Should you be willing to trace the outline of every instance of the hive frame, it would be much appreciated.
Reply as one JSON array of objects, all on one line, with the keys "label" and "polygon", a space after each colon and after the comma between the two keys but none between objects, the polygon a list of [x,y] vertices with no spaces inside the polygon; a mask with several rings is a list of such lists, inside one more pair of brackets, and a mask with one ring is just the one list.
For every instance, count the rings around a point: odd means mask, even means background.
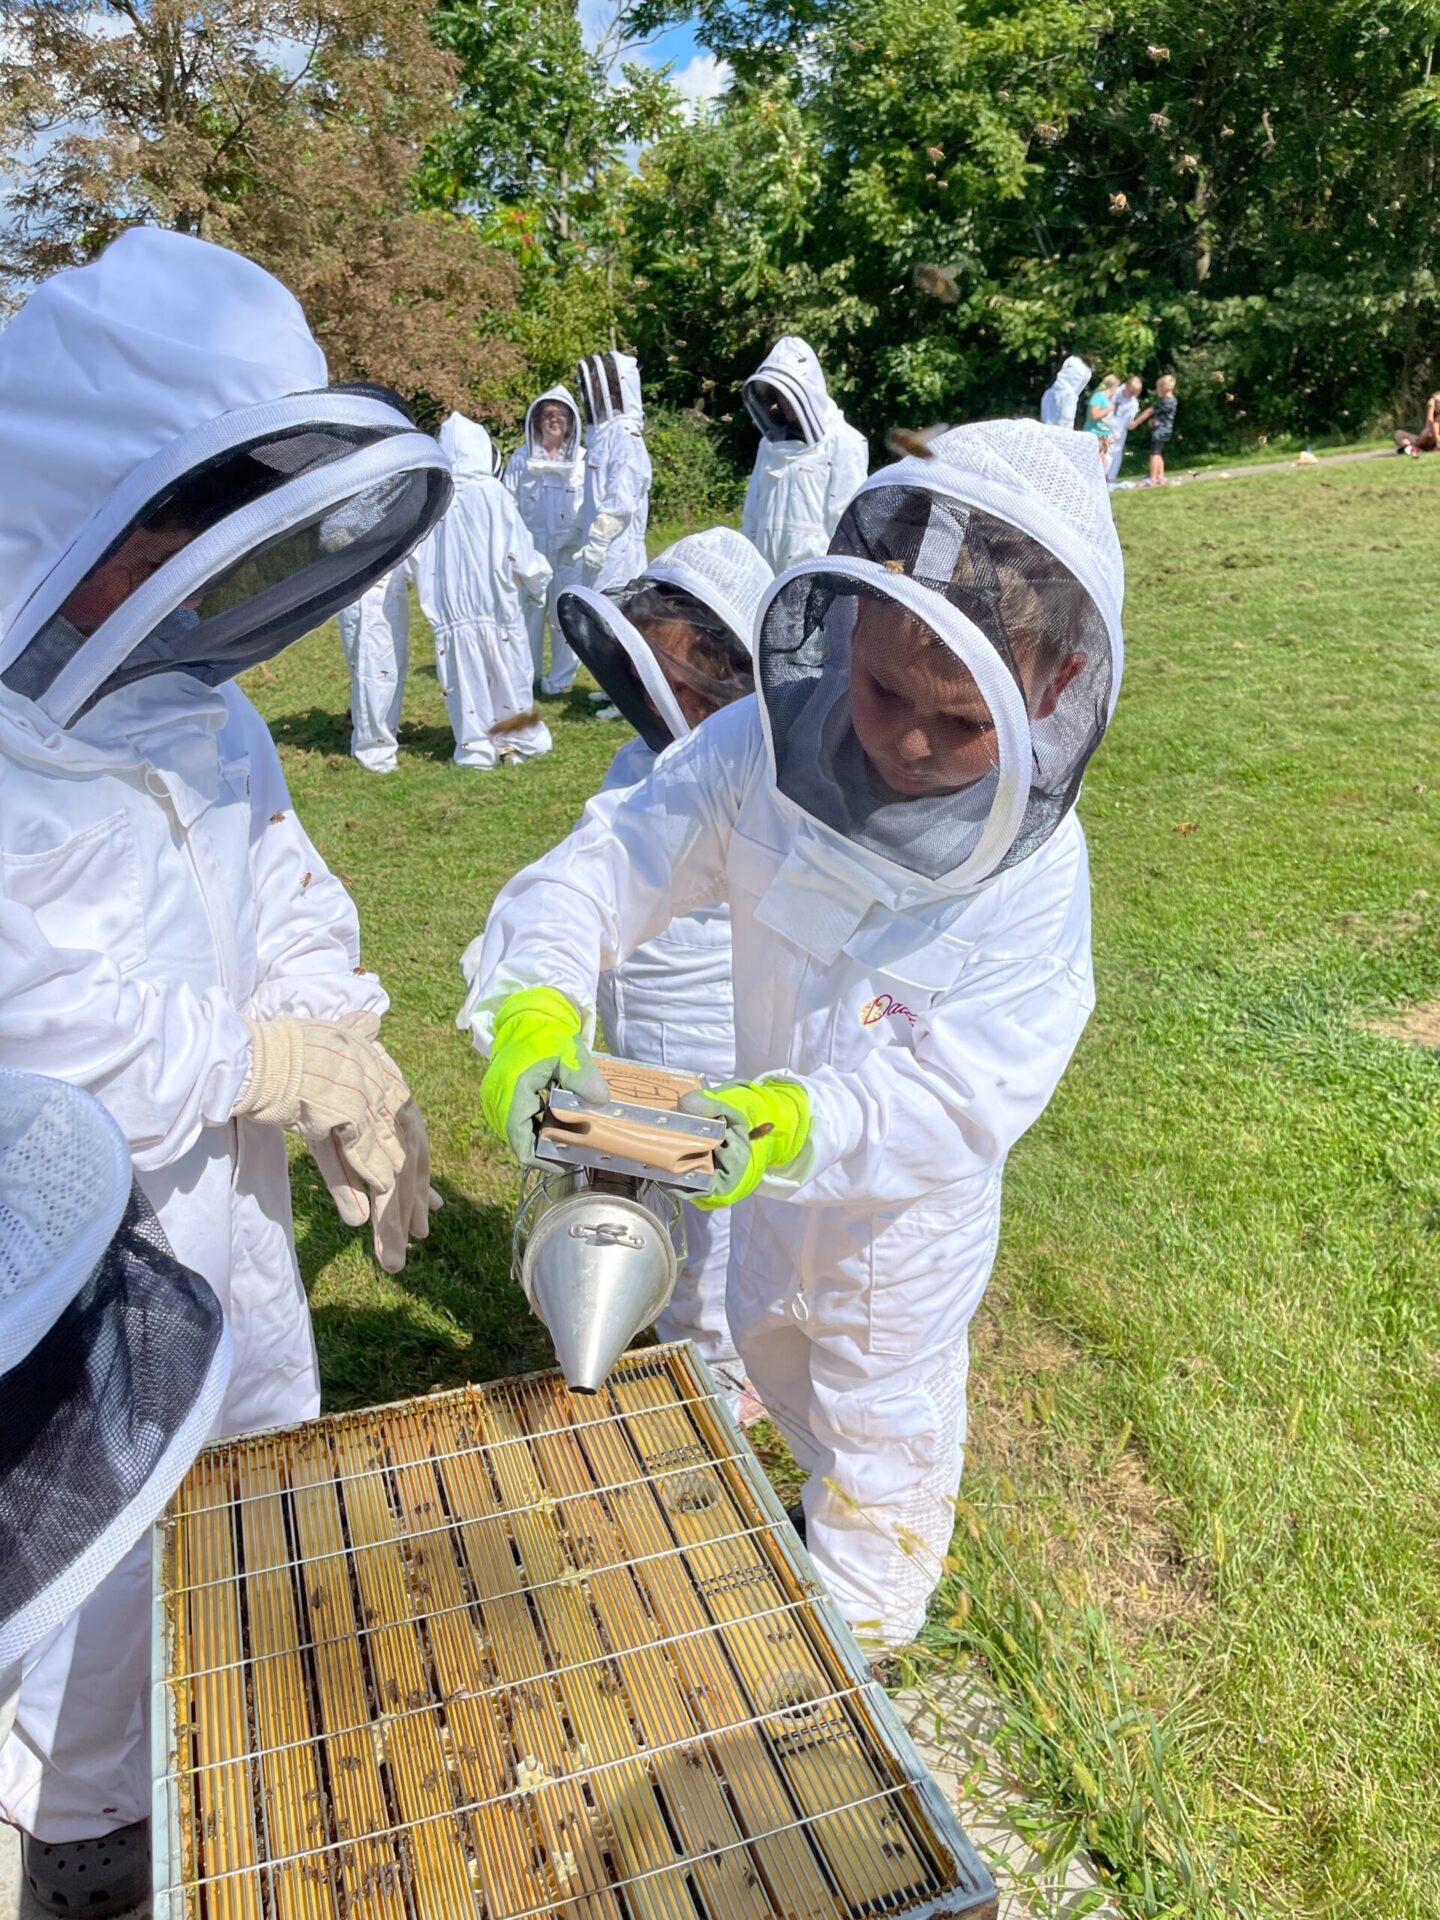
[{"label": "hive frame", "polygon": [[[953,1889],[920,1903],[890,1910],[897,1920],[995,1920],[998,1902],[994,1882],[918,1753],[883,1688],[872,1678],[864,1655],[836,1609],[708,1366],[688,1342],[631,1352],[626,1362],[678,1363],[690,1375],[696,1392],[679,1402],[703,1431],[708,1421],[716,1430],[712,1467],[736,1471],[763,1517],[763,1525],[743,1530],[749,1538],[768,1534],[770,1549],[784,1561],[797,1594],[775,1612],[804,1608],[825,1627],[827,1655],[843,1685],[832,1697],[862,1705],[865,1722],[899,1779],[875,1799],[899,1794],[924,1824],[926,1839],[954,1883]],[[201,1920],[203,1902],[192,1898],[184,1883],[180,1747],[176,1716],[177,1696],[170,1675],[175,1639],[167,1596],[166,1567],[172,1521],[168,1513],[152,1531],[151,1701],[153,1920]],[[575,1896],[523,1920],[579,1920]],[[487,1385],[517,1389],[557,1379],[550,1369]],[[597,1411],[595,1418],[575,1423],[579,1432],[590,1426],[623,1425],[630,1415]],[[370,1416],[414,1410],[414,1400],[358,1411]],[[275,1431],[268,1438],[283,1439],[318,1424],[310,1422]],[[817,1816],[804,1816],[791,1827],[806,1828]],[[488,1448],[521,1443],[491,1439]],[[600,1763],[593,1771],[622,1764],[613,1760]],[[339,1422],[356,1415],[331,1416]]]}]

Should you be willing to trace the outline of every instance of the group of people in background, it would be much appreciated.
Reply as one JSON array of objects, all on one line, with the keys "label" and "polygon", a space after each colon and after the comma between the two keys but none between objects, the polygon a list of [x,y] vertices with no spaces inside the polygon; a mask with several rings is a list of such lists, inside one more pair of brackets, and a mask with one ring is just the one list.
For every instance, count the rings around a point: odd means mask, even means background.
[{"label": "group of people in background", "polygon": [[[534,758],[553,745],[535,696],[563,697],[575,683],[578,657],[560,608],[571,589],[603,593],[644,573],[652,477],[638,364],[630,355],[610,350],[585,357],[576,372],[580,401],[562,384],[540,393],[527,412],[522,440],[504,463],[485,428],[456,412],[439,435],[454,467],[456,499],[445,519],[405,566],[375,584],[338,622],[352,689],[352,754],[361,765],[378,774],[395,771],[408,656],[408,588],[411,583],[435,637],[436,669],[455,740],[455,765],[486,770]],[[742,390],[746,409],[762,435],[743,510],[742,536],[773,572],[824,551],[844,508],[868,473],[869,445],[831,398],[817,356],[805,341],[790,335],[779,340]]]},{"label": "group of people in background", "polygon": [[1084,391],[1093,374],[1087,356],[1072,354],[1064,360],[1054,381],[1041,397],[1041,420],[1047,424],[1076,427],[1076,412],[1084,396],[1084,417],[1081,430],[1097,439],[1100,460],[1109,484],[1120,483],[1128,433],[1149,423],[1151,428],[1146,486],[1165,484],[1165,458],[1175,430],[1178,401],[1175,376],[1167,374],[1158,378],[1152,402],[1142,409],[1144,383],[1140,376],[1105,375],[1087,396]]}]

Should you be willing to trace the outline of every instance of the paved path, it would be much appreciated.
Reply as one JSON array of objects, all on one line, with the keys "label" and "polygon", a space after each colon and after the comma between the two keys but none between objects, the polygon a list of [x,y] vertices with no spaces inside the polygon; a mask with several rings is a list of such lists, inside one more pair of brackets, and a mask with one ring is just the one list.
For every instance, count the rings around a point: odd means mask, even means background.
[{"label": "paved path", "polygon": [[[1313,466],[1309,463],[1302,465],[1296,457],[1225,467],[1215,467],[1175,473],[1169,477],[1165,490],[1201,481],[1230,480],[1282,471],[1313,472],[1315,468],[1397,457],[1392,449],[1381,448],[1353,452],[1324,454],[1317,456]],[[1159,492],[1163,490],[1148,488],[1140,479],[1112,484],[1111,491]]]}]

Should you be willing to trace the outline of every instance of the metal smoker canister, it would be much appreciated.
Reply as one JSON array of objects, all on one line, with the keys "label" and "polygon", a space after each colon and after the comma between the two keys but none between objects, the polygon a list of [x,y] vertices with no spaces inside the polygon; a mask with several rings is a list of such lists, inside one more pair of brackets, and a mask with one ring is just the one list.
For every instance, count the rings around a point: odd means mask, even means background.
[{"label": "metal smoker canister", "polygon": [[566,1384],[574,1391],[596,1393],[634,1337],[658,1318],[670,1300],[687,1247],[681,1204],[675,1192],[656,1183],[581,1167],[540,1167],[530,1168],[524,1179],[513,1244],[514,1268],[532,1310],[548,1328]]}]

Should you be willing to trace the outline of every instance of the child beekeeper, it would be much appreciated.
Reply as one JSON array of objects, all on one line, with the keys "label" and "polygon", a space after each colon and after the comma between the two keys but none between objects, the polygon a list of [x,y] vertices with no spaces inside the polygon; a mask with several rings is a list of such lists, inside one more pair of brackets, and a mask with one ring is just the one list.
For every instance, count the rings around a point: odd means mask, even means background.
[{"label": "child beekeeper", "polygon": [[757,699],[734,704],[660,758],[638,786],[597,796],[570,837],[508,884],[462,963],[470,989],[460,1018],[490,1061],[480,1093],[487,1120],[523,1154],[548,1083],[595,1095],[590,1051],[598,977],[697,904],[723,897],[731,907],[737,1081],[691,1099],[729,1120],[713,1207],[751,1200],[734,1218],[729,1321],[750,1377],[808,1475],[803,1498],[809,1550],[846,1620],[874,1650],[906,1643],[918,1631],[950,1541],[965,1438],[967,1331],[995,1261],[1005,1156],[1048,1103],[1093,1006],[1087,854],[1074,806],[1083,774],[1112,714],[1121,676],[1122,562],[1102,470],[1087,437],[1013,420],[955,428],[870,479],[846,512],[827,555],[797,565],[773,583],[756,632]]},{"label": "child beekeeper", "polygon": [[[630,787],[648,774],[658,756],[732,702],[753,693],[752,633],[771,570],[750,542],[731,528],[719,527],[684,537],[657,556],[640,577],[603,595],[581,588],[560,595],[558,622],[579,657],[637,731],[612,760],[601,792]],[[673,917],[665,929],[599,978],[598,1010],[608,1045],[617,1056],[696,1073],[721,1084],[735,1075],[729,913],[714,901]],[[658,1325],[665,1340],[692,1339],[724,1387],[738,1400],[745,1377],[725,1316],[730,1233],[727,1211],[699,1215],[687,1232],[688,1252],[671,1301]]]}]

